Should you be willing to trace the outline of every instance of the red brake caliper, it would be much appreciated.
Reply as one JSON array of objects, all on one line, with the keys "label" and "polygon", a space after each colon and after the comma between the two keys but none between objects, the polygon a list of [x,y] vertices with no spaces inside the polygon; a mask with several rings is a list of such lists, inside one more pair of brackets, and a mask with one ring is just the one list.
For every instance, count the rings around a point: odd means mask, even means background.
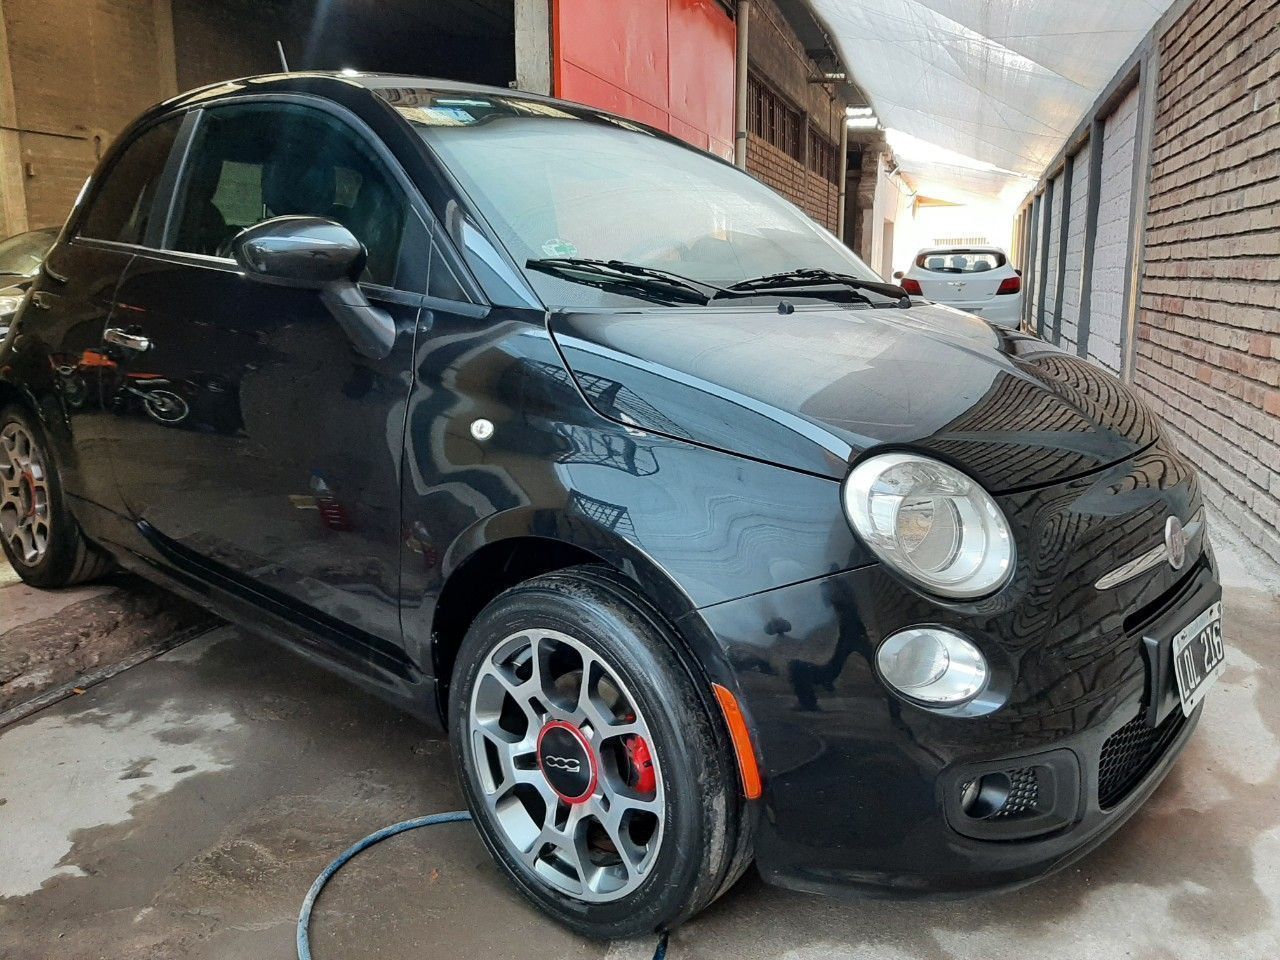
[{"label": "red brake caliper", "polygon": [[650,794],[656,791],[656,775],[649,746],[643,737],[634,734],[625,738],[624,744],[631,769],[632,787],[640,794]]}]

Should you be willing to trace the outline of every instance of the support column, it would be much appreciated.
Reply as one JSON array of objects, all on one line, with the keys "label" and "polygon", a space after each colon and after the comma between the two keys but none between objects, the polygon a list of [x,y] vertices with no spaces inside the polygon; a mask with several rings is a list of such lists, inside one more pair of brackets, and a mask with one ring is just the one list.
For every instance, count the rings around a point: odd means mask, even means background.
[{"label": "support column", "polygon": [[1042,202],[1042,229],[1039,244],[1039,252],[1040,262],[1037,270],[1038,286],[1033,327],[1037,335],[1043,338],[1045,334],[1045,318],[1044,314],[1045,300],[1049,279],[1048,274],[1048,258],[1054,194],[1054,182],[1050,179],[1046,184],[1045,191]]},{"label": "support column", "polygon": [[[846,227],[846,212],[848,165],[848,116],[842,116],[839,152],[837,229],[835,233],[842,243],[849,244],[845,235]],[[843,114],[843,104],[840,110]]]},{"label": "support column", "polygon": [[515,0],[514,10],[516,77],[516,87],[521,90],[544,95],[552,95],[552,47],[551,0]]},{"label": "support column", "polygon": [[735,165],[745,171],[747,164],[748,76],[749,67],[748,45],[751,5],[751,0],[738,0],[736,11],[735,106],[735,134],[734,151]]},{"label": "support column", "polygon": [[1133,174],[1129,215],[1128,258],[1128,281],[1124,289],[1121,338],[1121,378],[1129,383],[1133,383],[1135,372],[1142,275],[1145,263],[1145,236],[1151,169],[1151,152],[1158,93],[1158,78],[1160,66],[1160,45],[1155,42],[1140,69],[1138,115],[1134,141]]},{"label": "support column", "polygon": [[1061,221],[1058,226],[1059,240],[1056,268],[1054,302],[1052,317],[1050,342],[1057,346],[1060,342],[1066,267],[1066,254],[1069,226],[1071,218],[1072,186],[1075,158],[1073,154],[1067,157],[1062,175]]},{"label": "support column", "polygon": [[1077,355],[1083,358],[1088,356],[1092,294],[1092,280],[1099,211],[1105,125],[1102,119],[1094,119],[1091,124],[1089,140],[1089,164],[1086,201],[1086,217],[1084,231],[1078,316],[1077,321]]},{"label": "support column", "polygon": [[7,29],[2,10],[0,10],[0,236],[8,236],[28,229],[25,183],[21,152],[21,144],[14,92]]}]

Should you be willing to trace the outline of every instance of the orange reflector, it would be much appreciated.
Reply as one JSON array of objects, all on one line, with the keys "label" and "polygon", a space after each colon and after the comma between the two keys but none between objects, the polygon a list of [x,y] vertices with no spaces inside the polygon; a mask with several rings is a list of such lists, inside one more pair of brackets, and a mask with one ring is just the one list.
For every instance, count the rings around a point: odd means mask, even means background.
[{"label": "orange reflector", "polygon": [[747,799],[758,799],[762,792],[761,780],[754,750],[743,714],[736,699],[731,691],[722,685],[713,683],[713,689],[729,730],[736,756],[744,793]]}]

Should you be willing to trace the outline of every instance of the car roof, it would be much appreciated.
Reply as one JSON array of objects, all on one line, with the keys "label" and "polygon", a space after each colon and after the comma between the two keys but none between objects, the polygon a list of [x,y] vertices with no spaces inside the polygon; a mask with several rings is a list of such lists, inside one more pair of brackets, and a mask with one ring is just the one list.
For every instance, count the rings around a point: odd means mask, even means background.
[{"label": "car roof", "polygon": [[933,253],[959,252],[972,253],[988,252],[1006,254],[1004,249],[994,245],[984,245],[980,244],[974,245],[957,244],[944,246],[932,246],[920,248],[916,256]]},{"label": "car roof", "polygon": [[144,125],[154,117],[179,109],[184,109],[256,93],[317,95],[334,100],[360,112],[375,101],[394,106],[392,98],[381,92],[399,89],[463,95],[472,94],[516,98],[557,106],[588,121],[612,121],[727,164],[728,160],[708,151],[702,150],[666,131],[594,106],[512,88],[437,78],[389,73],[366,73],[351,71],[299,71],[248,76],[209,84],[188,91],[155,105],[137,118],[134,127]]},{"label": "car roof", "polygon": [[249,93],[313,93],[324,91],[339,95],[357,88],[376,95],[377,91],[399,88],[462,94],[470,93],[516,97],[601,113],[607,112],[581,104],[516,89],[438,78],[386,73],[366,73],[354,71],[295,71],[248,76],[211,83],[182,93],[161,103],[148,112],[172,109],[177,106],[189,106],[223,97],[240,96]]}]

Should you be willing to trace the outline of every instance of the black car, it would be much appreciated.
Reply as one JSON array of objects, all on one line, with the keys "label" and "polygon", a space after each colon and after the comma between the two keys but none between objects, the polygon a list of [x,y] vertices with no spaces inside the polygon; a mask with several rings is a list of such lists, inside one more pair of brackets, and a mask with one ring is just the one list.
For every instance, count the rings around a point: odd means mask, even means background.
[{"label": "black car", "polygon": [[0,241],[0,342],[4,339],[12,320],[31,281],[38,272],[44,257],[58,236],[59,228],[44,228],[16,234]]},{"label": "black car", "polygon": [[252,78],[204,88],[152,108],[110,149],[44,266],[0,356],[0,518],[6,555],[28,583],[53,588],[95,576],[118,562],[294,647],[450,731],[466,798],[493,857],[530,900],[585,935],[619,937],[675,924],[707,905],[754,860],[768,881],[808,890],[887,887],[906,893],[959,891],[1028,881],[1072,861],[1116,829],[1156,787],[1191,734],[1205,690],[1221,668],[1220,592],[1194,472],[1135,394],[1114,378],[1035,339],[905,297],[790,204],[741,171],[652,129],[583,106],[501,90],[404,77],[303,75]]}]

